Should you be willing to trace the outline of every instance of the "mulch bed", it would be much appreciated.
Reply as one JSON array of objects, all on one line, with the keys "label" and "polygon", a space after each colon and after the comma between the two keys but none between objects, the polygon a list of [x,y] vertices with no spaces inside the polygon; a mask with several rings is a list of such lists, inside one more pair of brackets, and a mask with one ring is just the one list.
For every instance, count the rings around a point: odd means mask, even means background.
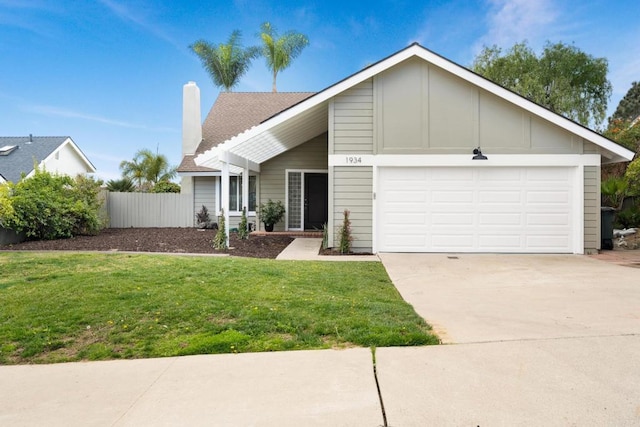
[{"label": "mulch bed", "polygon": [[233,256],[274,259],[285,248],[293,241],[292,237],[279,235],[253,236],[246,240],[240,240],[234,232],[230,234],[230,249],[222,251],[214,249],[211,243],[217,231],[212,230],[201,230],[193,228],[130,228],[124,229],[110,228],[105,229],[95,236],[82,236],[66,239],[43,241],[30,241],[12,245],[0,246],[0,250],[27,250],[44,251],[55,250],[78,251],[121,251],[144,252],[187,253],[207,254],[226,253]]}]

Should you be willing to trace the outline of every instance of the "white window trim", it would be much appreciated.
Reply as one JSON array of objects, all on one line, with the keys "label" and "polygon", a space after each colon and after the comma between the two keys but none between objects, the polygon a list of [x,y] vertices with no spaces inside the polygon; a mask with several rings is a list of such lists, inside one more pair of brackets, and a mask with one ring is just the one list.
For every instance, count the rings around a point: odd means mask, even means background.
[{"label": "white window trim", "polygon": [[[304,202],[305,196],[304,192],[305,184],[305,173],[324,173],[328,175],[328,169],[285,169],[285,211],[286,209],[285,218],[285,230],[290,231],[304,231],[304,225],[305,221],[304,212]],[[288,215],[289,209],[289,173],[301,173],[301,199],[300,203],[301,221],[301,228],[290,228]]]},{"label": "white window trim", "polygon": [[[219,214],[220,210],[222,196],[221,187],[221,178],[216,181],[216,192],[217,196],[216,201],[217,205],[216,207]],[[256,183],[256,209],[258,205],[258,185],[259,187],[258,179],[258,175],[250,175],[250,177],[255,177]],[[242,211],[234,210],[229,210],[229,216],[236,217],[242,215]],[[246,212],[247,217],[257,217],[257,209],[255,210]],[[230,175],[230,178],[235,177],[241,178],[241,175]],[[241,194],[242,188],[238,185],[238,189]]]}]

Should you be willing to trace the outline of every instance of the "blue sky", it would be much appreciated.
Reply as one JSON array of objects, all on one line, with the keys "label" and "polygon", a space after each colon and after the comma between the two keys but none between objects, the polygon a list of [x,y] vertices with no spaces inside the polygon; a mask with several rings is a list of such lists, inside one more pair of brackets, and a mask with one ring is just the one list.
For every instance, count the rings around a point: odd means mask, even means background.
[{"label": "blue sky", "polygon": [[[180,162],[181,136],[182,85],[195,80],[201,88],[203,119],[219,93],[196,57],[187,47],[201,37],[214,43],[225,42],[232,30],[242,29],[244,45],[259,44],[256,35],[261,23],[268,20],[281,32],[292,29],[307,34],[311,43],[293,65],[278,76],[278,91],[318,91],[399,50],[416,41],[435,52],[462,65],[469,65],[484,44],[507,48],[524,39],[538,52],[546,41],[572,43],[589,54],[609,59],[609,78],[614,87],[608,110],[610,114],[635,80],[640,80],[640,3],[636,0],[596,0],[586,1],[552,0],[412,1],[277,1],[255,0],[215,1],[144,0],[0,0],[0,136],[49,135],[70,135],[98,168],[98,176],[105,179],[119,178],[119,161],[128,160],[141,148],[157,149],[175,164]],[[257,59],[236,91],[270,91],[272,82],[263,60]]]}]

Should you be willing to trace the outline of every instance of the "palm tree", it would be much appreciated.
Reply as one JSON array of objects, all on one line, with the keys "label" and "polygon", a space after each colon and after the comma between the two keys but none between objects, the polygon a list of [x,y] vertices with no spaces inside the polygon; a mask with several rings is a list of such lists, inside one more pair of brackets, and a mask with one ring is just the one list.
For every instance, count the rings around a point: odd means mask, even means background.
[{"label": "palm tree", "polygon": [[132,192],[135,190],[135,186],[132,180],[128,178],[124,178],[117,180],[109,180],[106,185],[107,190],[114,192]]},{"label": "palm tree", "polygon": [[290,66],[292,60],[296,58],[309,43],[307,36],[303,34],[293,31],[289,31],[279,37],[277,32],[269,22],[264,22],[261,27],[260,37],[263,43],[262,54],[266,59],[268,68],[272,71],[273,75],[272,91],[277,93],[276,80],[278,72],[283,70]]},{"label": "palm tree", "polygon": [[138,189],[144,189],[146,186],[151,188],[160,181],[169,181],[177,175],[176,167],[171,167],[166,156],[159,154],[155,154],[149,148],[137,151],[132,161],[121,161],[120,167],[124,177],[137,181]]},{"label": "palm tree", "polygon": [[204,67],[210,75],[215,85],[224,89],[228,92],[238,84],[239,80],[247,71],[253,59],[258,56],[260,52],[257,47],[252,47],[244,48],[240,45],[241,33],[239,30],[234,30],[231,34],[226,44],[220,44],[215,46],[204,40],[199,40],[188,47],[199,57]]},{"label": "palm tree", "polygon": [[132,161],[128,161],[124,160],[120,163],[120,168],[124,177],[130,179],[136,183],[138,188],[142,187],[143,181],[145,179],[145,175],[144,166],[139,156],[140,152],[138,152]]}]

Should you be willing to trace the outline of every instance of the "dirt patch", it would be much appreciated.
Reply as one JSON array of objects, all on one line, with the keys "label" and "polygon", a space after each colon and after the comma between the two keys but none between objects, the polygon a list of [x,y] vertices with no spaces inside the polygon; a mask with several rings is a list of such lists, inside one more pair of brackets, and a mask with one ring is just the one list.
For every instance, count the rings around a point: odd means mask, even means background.
[{"label": "dirt patch", "polygon": [[212,248],[212,241],[218,231],[212,230],[203,230],[192,228],[131,228],[123,229],[111,228],[104,230],[95,236],[79,236],[67,239],[44,241],[31,241],[10,245],[0,246],[0,250],[24,250],[47,251],[52,250],[81,251],[120,251],[143,252],[184,253],[209,254],[224,253],[234,256],[273,259],[292,242],[292,237],[279,235],[253,236],[245,240],[238,239],[236,233],[230,233],[230,249],[222,251]]}]

